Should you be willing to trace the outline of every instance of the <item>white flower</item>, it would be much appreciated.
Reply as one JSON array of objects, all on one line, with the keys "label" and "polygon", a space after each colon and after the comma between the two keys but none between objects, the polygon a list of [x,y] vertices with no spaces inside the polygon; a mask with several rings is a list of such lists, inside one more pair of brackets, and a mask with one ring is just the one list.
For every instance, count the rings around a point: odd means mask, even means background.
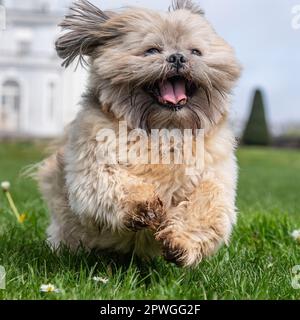
[{"label": "white flower", "polygon": [[294,230],[291,234],[291,235],[293,238],[295,240],[299,242],[300,242],[300,230]]},{"label": "white flower", "polygon": [[53,285],[49,283],[50,284],[42,284],[40,288],[40,291],[43,292],[49,293],[51,292],[58,293],[61,291],[58,289]]},{"label": "white flower", "polygon": [[94,276],[93,279],[95,282],[100,282],[104,284],[106,284],[109,280],[110,279],[106,278]]},{"label": "white flower", "polygon": [[4,192],[7,192],[10,188],[11,184],[10,186],[10,182],[6,181],[4,181],[1,183],[1,187]]}]

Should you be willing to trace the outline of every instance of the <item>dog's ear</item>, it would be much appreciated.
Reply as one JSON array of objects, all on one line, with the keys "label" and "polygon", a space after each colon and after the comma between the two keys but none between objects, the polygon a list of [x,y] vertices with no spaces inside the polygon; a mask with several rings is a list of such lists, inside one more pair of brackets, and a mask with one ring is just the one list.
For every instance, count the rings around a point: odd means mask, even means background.
[{"label": "dog's ear", "polygon": [[204,11],[202,10],[198,4],[196,4],[191,0],[172,0],[172,3],[169,10],[172,11],[180,10],[181,9],[185,9],[190,11],[193,13],[197,14],[204,15]]},{"label": "dog's ear", "polygon": [[65,18],[59,25],[66,32],[58,38],[55,44],[58,55],[64,60],[61,66],[68,67],[77,57],[80,63],[86,63],[83,56],[90,56],[96,47],[102,44],[110,38],[117,35],[112,33],[110,34],[102,29],[103,24],[109,20],[112,14],[108,12],[104,12],[86,0],[79,0],[74,3],[70,9],[70,13]]}]

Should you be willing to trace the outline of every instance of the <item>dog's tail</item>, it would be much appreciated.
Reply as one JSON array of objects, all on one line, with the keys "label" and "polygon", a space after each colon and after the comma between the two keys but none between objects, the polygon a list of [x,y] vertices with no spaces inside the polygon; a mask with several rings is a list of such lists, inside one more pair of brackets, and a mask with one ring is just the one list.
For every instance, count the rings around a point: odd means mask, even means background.
[{"label": "dog's tail", "polygon": [[43,161],[37,163],[28,165],[21,169],[20,173],[20,177],[22,178],[36,180],[38,179],[38,172],[40,168],[43,164]]},{"label": "dog's tail", "polygon": [[54,139],[50,142],[48,144],[45,148],[44,151],[46,156],[46,160],[43,160],[39,162],[32,164],[30,164],[22,168],[20,172],[20,176],[21,178],[30,179],[37,181],[38,181],[39,177],[39,173],[44,164],[48,157],[49,156],[54,154],[61,155],[62,153],[61,151],[66,143],[67,137],[68,127],[70,126],[67,126],[64,133],[61,137]]}]

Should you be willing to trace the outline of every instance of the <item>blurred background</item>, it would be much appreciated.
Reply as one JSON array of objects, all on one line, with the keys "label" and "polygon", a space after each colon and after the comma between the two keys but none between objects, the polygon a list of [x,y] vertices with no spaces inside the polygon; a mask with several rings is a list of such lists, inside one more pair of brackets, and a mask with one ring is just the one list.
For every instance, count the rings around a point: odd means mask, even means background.
[{"label": "blurred background", "polygon": [[[199,4],[205,9],[207,18],[211,21],[218,33],[226,39],[235,49],[238,57],[244,68],[242,78],[235,90],[232,98],[233,104],[231,120],[237,136],[247,144],[270,144],[278,146],[300,147],[300,58],[300,30],[299,5],[296,0],[283,0],[279,1],[265,0],[198,0]],[[80,97],[85,87],[86,71],[80,68],[75,71],[75,66],[65,70],[61,67],[61,63],[54,49],[54,42],[60,31],[57,25],[68,11],[71,0],[0,0],[0,4],[6,13],[5,29],[0,31],[0,138],[15,137],[52,137],[60,134],[65,126],[76,114]],[[166,11],[171,1],[152,0],[126,1],[90,0],[103,9],[114,9],[129,5],[145,6]]]}]

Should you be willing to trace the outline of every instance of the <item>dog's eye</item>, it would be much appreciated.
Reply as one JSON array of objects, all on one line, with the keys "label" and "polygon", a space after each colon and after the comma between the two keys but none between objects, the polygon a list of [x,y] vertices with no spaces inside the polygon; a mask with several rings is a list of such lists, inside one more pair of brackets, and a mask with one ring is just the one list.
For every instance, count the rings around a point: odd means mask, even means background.
[{"label": "dog's eye", "polygon": [[196,49],[192,49],[191,52],[194,56],[195,55],[202,56],[202,52],[200,50]]},{"label": "dog's eye", "polygon": [[156,48],[151,48],[149,49],[145,52],[145,54],[146,56],[151,55],[157,54],[160,53],[160,50]]}]

